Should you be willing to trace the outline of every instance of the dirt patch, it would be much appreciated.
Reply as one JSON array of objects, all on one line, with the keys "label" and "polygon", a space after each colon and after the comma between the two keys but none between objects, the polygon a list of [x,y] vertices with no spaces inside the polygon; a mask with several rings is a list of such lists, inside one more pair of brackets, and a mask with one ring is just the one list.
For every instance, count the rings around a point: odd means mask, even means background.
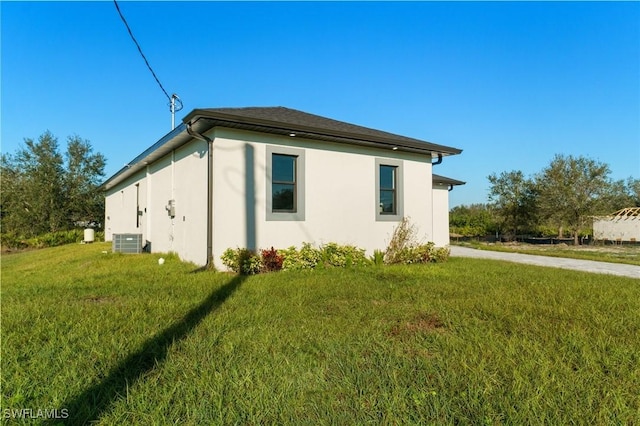
[{"label": "dirt patch", "polygon": [[424,334],[444,331],[446,327],[442,320],[434,313],[420,313],[410,320],[402,323],[396,324],[389,332],[391,336]]}]

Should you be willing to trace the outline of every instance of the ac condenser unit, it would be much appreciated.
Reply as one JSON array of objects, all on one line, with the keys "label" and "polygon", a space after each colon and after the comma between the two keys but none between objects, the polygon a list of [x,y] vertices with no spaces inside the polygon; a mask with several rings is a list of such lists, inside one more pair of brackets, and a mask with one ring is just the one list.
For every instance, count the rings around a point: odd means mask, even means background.
[{"label": "ac condenser unit", "polygon": [[142,234],[113,234],[113,244],[112,248],[113,252],[126,253],[130,253],[137,254],[142,252]]}]

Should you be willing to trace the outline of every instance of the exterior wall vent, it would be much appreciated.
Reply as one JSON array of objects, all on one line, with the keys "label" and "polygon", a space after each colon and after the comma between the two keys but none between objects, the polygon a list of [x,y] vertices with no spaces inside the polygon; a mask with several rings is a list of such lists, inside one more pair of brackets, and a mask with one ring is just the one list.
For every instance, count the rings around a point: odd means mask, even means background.
[{"label": "exterior wall vent", "polygon": [[112,250],[115,254],[116,252],[123,253],[130,253],[137,254],[142,252],[142,234],[113,234]]}]

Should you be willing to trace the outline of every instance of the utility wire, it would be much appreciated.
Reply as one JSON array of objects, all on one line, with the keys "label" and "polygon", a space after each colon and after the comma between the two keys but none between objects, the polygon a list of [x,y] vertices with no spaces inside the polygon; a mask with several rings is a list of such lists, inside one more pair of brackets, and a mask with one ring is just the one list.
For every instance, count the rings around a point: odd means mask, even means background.
[{"label": "utility wire", "polygon": [[121,19],[127,28],[128,32],[136,46],[144,61],[156,81],[165,95],[171,103],[171,97],[164,88],[150,65],[141,48],[139,44],[133,34],[125,18],[122,13],[116,0],[113,1]]}]

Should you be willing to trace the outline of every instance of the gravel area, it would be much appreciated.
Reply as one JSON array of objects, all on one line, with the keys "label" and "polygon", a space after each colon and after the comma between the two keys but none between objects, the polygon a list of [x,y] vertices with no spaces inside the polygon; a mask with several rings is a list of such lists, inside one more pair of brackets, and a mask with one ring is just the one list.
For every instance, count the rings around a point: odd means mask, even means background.
[{"label": "gravel area", "polygon": [[616,275],[640,279],[640,266],[596,261],[554,257],[516,253],[500,252],[481,250],[466,247],[454,246],[450,246],[451,256],[458,257],[467,257],[493,259],[534,265],[576,270],[580,271]]}]

